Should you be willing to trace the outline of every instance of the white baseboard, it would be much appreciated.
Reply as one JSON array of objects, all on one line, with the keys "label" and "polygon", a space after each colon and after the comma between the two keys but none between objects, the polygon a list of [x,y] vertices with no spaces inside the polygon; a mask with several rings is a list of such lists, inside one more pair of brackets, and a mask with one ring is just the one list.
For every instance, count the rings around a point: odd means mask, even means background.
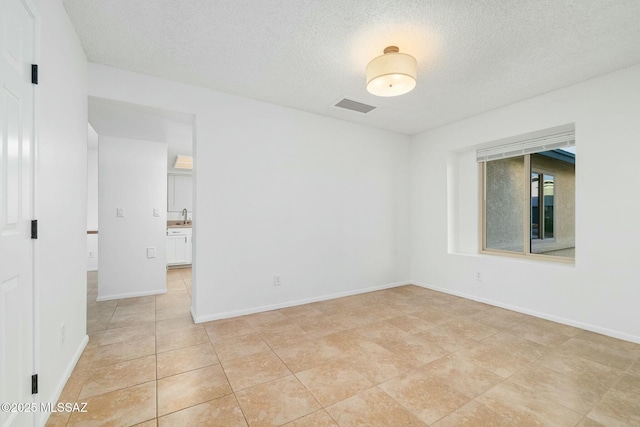
[{"label": "white baseboard", "polygon": [[480,302],[517,312],[571,326],[597,333],[615,338],[640,344],[640,336],[630,334],[586,323],[522,307],[512,305],[493,300],[448,289],[430,285],[416,281],[407,282],[421,287],[449,294]]},{"label": "white baseboard", "polygon": [[157,290],[137,292],[108,295],[98,296],[95,301],[106,301],[111,300],[137,297],[154,295],[158,295],[167,293],[166,289],[162,290]]},{"label": "white baseboard", "polygon": [[[53,393],[50,402],[57,403],[64,388],[89,341],[88,335],[85,335],[79,346],[73,356],[64,372],[64,373]],[[51,413],[49,412],[41,413],[40,418],[37,422],[38,425],[43,426],[45,425]],[[45,404],[49,402],[41,402]]]},{"label": "white baseboard", "polygon": [[251,314],[279,309],[338,298],[365,293],[407,285],[413,283],[408,281],[403,281],[394,283],[348,291],[297,300],[274,304],[255,307],[244,309],[212,314],[197,316],[192,307],[192,316],[195,323],[200,323]]}]

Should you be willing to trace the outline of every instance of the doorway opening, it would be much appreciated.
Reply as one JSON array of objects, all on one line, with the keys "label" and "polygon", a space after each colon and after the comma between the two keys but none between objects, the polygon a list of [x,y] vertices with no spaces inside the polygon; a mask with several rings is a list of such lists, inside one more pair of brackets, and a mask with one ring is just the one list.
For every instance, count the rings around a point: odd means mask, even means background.
[{"label": "doorway opening", "polygon": [[[180,260],[179,267],[188,268],[191,287],[190,273],[192,265],[192,236],[195,232],[193,198],[195,184],[190,170],[174,167],[177,155],[193,157],[194,134],[193,130],[195,115],[96,97],[89,97],[88,179],[89,193],[87,211],[87,270],[89,274],[88,303],[127,298],[142,297],[167,293],[169,267],[176,267],[175,257],[177,240],[173,236],[175,229],[181,232]],[[96,319],[96,327],[103,327],[106,319]],[[176,203],[183,205],[176,213]]]}]

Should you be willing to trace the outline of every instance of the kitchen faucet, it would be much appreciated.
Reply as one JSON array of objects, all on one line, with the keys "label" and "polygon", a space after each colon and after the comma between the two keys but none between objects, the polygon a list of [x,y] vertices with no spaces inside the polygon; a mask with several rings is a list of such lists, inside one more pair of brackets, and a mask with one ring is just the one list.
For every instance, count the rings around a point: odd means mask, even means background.
[{"label": "kitchen faucet", "polygon": [[186,208],[185,207],[182,211],[182,215],[184,215],[184,224],[187,224],[187,218],[188,212]]}]

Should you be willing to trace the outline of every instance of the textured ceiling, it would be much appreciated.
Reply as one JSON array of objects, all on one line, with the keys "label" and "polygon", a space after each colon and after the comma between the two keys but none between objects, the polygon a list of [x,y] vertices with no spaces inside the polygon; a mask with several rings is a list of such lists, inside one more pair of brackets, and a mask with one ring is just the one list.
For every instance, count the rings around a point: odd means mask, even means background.
[{"label": "textured ceiling", "polygon": [[[412,134],[530,97],[640,62],[640,0],[495,0],[462,1],[444,0],[149,0],[141,1],[121,0],[62,0],[81,40],[89,61],[183,82],[406,134]],[[369,60],[379,55],[387,45],[394,45],[417,58],[419,66],[417,87],[412,93],[395,98],[379,98],[369,94],[365,87],[365,69]],[[343,96],[379,107],[365,115],[332,107]]]}]

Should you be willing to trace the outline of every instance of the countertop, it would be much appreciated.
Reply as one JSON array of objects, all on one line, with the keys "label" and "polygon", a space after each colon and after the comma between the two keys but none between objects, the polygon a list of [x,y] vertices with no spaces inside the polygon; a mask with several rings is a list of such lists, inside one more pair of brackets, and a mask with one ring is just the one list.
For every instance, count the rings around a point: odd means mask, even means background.
[{"label": "countertop", "polygon": [[190,220],[185,223],[183,220],[170,220],[172,221],[167,221],[167,228],[192,228],[192,221]]}]

